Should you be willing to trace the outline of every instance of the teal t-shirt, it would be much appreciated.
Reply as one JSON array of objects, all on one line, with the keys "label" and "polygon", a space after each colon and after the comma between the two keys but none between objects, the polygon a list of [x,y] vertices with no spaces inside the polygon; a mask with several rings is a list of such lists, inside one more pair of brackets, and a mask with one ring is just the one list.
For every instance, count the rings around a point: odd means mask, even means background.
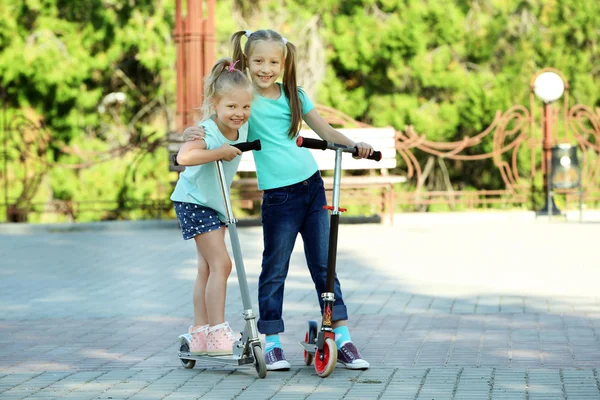
[{"label": "teal t-shirt", "polygon": [[[221,221],[226,222],[226,215],[225,206],[218,179],[216,164],[214,161],[209,163],[196,166],[187,166],[180,175],[174,190],[170,198],[173,201],[192,203],[208,207],[216,211]],[[199,124],[205,129],[205,141],[208,150],[217,149],[225,143],[234,144],[247,141],[248,133],[248,123],[244,124],[238,131],[238,139],[234,141],[230,141],[222,135],[215,122],[210,119]],[[227,182],[227,190],[229,190],[233,179],[236,173],[242,156],[238,156],[230,162],[223,161],[223,167]]]},{"label": "teal t-shirt", "polygon": [[[288,133],[291,123],[291,111],[288,100],[284,93],[282,85],[279,83],[281,95],[278,99],[269,99],[256,94],[252,104],[252,111],[249,121],[248,141],[252,141],[257,139],[261,140],[261,151],[253,153],[256,166],[259,190],[266,190],[286,186],[300,182],[311,176],[318,170],[318,166],[311,152],[305,148],[297,147],[295,139],[288,138]],[[299,89],[298,92],[302,105],[303,116],[314,108],[313,104],[303,90]]]}]

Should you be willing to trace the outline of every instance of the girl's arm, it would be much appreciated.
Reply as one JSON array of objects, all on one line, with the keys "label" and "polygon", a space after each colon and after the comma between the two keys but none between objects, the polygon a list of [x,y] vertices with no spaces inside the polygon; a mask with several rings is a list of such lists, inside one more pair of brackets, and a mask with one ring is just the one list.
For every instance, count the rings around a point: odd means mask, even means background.
[{"label": "girl's arm", "polygon": [[190,166],[204,164],[218,160],[230,161],[238,155],[243,154],[240,150],[226,143],[220,147],[212,150],[206,150],[206,142],[203,140],[195,140],[183,143],[177,155],[177,163],[183,166]]},{"label": "girl's arm", "polygon": [[365,158],[369,156],[373,151],[372,145],[362,142],[355,143],[344,135],[329,125],[321,116],[315,108],[314,108],[302,117],[304,120],[313,131],[323,140],[344,145],[351,147],[358,147],[358,157]]}]

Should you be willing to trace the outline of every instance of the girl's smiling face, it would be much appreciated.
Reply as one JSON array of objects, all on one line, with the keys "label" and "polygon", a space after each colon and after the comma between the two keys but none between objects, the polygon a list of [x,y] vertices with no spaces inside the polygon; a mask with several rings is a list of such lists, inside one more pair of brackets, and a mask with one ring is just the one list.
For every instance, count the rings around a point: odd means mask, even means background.
[{"label": "girl's smiling face", "polygon": [[282,44],[274,41],[257,41],[253,47],[251,53],[248,57],[248,66],[252,82],[256,90],[263,95],[268,95],[273,86],[281,73],[283,67],[284,55]]},{"label": "girl's smiling face", "polygon": [[214,109],[216,116],[215,122],[223,134],[228,135],[235,135],[240,127],[249,119],[252,100],[252,91],[249,87],[246,89],[240,88],[232,89],[227,93],[214,105]]}]

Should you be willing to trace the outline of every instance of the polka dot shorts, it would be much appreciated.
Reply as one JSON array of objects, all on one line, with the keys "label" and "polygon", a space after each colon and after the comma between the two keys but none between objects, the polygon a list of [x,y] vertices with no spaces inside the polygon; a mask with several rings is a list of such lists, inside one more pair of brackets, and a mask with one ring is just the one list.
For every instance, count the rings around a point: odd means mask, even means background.
[{"label": "polka dot shorts", "polygon": [[218,218],[217,213],[213,209],[192,203],[178,202],[174,202],[174,208],[182,231],[183,239],[188,240],[197,235],[216,230],[225,225]]}]

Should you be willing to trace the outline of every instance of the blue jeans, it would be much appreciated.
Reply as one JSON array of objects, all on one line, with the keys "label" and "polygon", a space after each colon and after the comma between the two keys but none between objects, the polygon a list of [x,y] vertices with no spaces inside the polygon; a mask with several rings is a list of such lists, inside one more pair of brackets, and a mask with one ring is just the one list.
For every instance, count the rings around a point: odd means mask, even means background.
[{"label": "blue jeans", "polygon": [[[322,207],[326,205],[324,185],[318,170],[314,175],[304,181],[285,187],[267,190],[263,193],[262,217],[264,248],[261,274],[259,278],[258,292],[259,312],[258,331],[263,334],[275,334],[285,331],[282,316],[285,280],[288,274],[290,258],[299,232],[302,236],[308,268],[315,286],[322,314],[324,305],[320,296],[325,290],[329,241],[329,212]],[[340,284],[336,275],[334,287],[335,302],[333,310],[332,321],[347,320],[347,311],[343,301]]]}]

